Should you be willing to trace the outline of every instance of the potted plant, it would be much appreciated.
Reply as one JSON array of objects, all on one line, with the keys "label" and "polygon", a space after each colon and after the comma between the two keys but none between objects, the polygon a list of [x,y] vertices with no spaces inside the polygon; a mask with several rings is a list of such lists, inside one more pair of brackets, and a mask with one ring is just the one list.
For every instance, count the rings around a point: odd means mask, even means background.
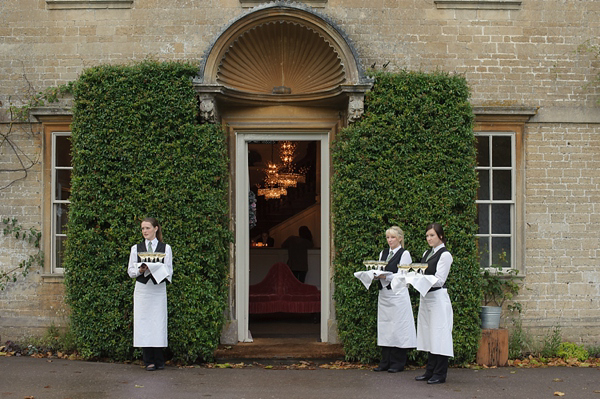
[{"label": "potted plant", "polygon": [[[493,265],[484,270],[482,276],[482,285],[481,285],[483,300],[483,304],[481,308],[482,329],[498,329],[503,306],[506,301],[510,301],[520,292],[520,286],[517,282],[519,278],[518,275],[518,270],[510,268],[504,268],[499,265]],[[520,312],[521,308],[521,304],[516,302],[508,305],[509,310],[513,311],[516,310]]]}]

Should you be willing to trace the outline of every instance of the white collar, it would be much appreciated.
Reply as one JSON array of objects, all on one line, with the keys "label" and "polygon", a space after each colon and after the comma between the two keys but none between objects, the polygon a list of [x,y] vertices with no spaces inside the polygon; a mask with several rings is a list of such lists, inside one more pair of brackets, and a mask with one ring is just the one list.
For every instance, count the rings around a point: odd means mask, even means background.
[{"label": "white collar", "polygon": [[395,254],[397,250],[398,251],[401,248],[403,247],[399,246],[394,249],[390,248],[389,249],[390,253]]},{"label": "white collar", "polygon": [[438,247],[433,248],[433,252],[435,253],[440,249],[443,247],[445,247],[445,244],[443,243],[437,246]]}]

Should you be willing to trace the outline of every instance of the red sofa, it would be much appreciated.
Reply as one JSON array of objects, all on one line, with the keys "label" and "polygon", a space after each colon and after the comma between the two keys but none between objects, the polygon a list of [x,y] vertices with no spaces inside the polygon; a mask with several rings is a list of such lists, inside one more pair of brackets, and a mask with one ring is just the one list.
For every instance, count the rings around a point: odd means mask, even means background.
[{"label": "red sofa", "polygon": [[278,313],[280,312],[289,313],[316,313],[320,312],[320,303],[321,293],[317,287],[299,282],[286,264],[280,262],[274,264],[262,281],[249,287],[249,314],[255,314]]}]

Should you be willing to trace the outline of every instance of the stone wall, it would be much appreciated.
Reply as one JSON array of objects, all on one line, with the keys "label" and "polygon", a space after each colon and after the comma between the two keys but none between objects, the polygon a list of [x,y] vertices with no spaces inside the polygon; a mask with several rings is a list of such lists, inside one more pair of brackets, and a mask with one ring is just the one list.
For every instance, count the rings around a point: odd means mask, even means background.
[{"label": "stone wall", "polygon": [[[518,9],[473,9],[437,8],[435,0],[332,0],[316,11],[337,24],[354,44],[364,66],[390,70],[442,70],[465,75],[472,89],[472,105],[539,107],[537,115],[527,124],[525,133],[526,191],[524,291],[518,299],[524,304],[523,323],[539,335],[560,324],[566,339],[587,343],[600,343],[600,267],[598,256],[600,229],[600,114],[598,86],[587,86],[600,71],[600,60],[591,53],[577,50],[584,44],[598,45],[600,34],[600,1],[524,0]],[[0,4],[0,125],[3,132],[8,129],[6,112],[10,103],[20,104],[26,89],[38,90],[75,80],[84,68],[106,63],[123,63],[150,58],[161,60],[199,60],[227,24],[247,11],[235,0],[188,2],[176,0],[134,0],[131,8],[50,10],[46,0],[3,0]],[[43,270],[33,270],[30,275],[0,293],[0,334],[3,338],[23,327],[39,333],[44,325],[64,323],[63,286],[43,279]],[[41,140],[39,134],[15,138],[27,154],[37,160],[26,178],[0,191],[0,216],[17,218],[23,225],[41,227],[41,165],[35,155],[40,154]],[[0,237],[0,270],[7,270],[30,254],[31,249],[11,238]],[[5,146],[0,151],[0,167],[16,162]],[[0,187],[12,178],[0,172]]]},{"label": "stone wall", "polygon": [[525,289],[519,299],[524,305],[524,316],[526,325],[546,331],[556,326],[560,326],[565,336],[574,341],[587,342],[598,342],[598,326],[600,303],[600,278],[598,257],[600,253],[600,126],[588,124],[530,124],[527,131],[526,188],[526,242]]},{"label": "stone wall", "polygon": [[[364,65],[395,70],[404,68],[429,71],[438,69],[465,74],[473,89],[473,102],[477,105],[514,105],[543,106],[556,104],[591,108],[599,97],[599,91],[584,88],[598,68],[598,61],[585,52],[577,52],[579,46],[589,41],[596,45],[600,26],[600,3],[593,1],[566,2],[559,0],[524,0],[519,10],[437,9],[434,0],[398,0],[394,1],[334,0],[318,11],[336,23],[356,45]],[[7,96],[16,94],[24,86],[23,75],[36,87],[52,86],[75,79],[83,68],[103,63],[124,63],[145,58],[198,60],[229,21],[245,11],[235,0],[182,3],[178,1],[134,1],[131,9],[100,9],[48,10],[45,0],[5,0],[0,18],[0,71],[0,100],[6,105]]]},{"label": "stone wall", "polygon": [[[0,172],[0,211],[0,219],[16,219],[24,229],[34,228],[40,231],[42,222],[41,134],[35,130],[39,125],[20,124],[18,125],[0,125],[0,131],[5,139],[11,142],[0,146],[0,170],[15,170],[21,168],[21,161],[27,168],[27,176],[24,171],[8,172]],[[0,342],[29,335],[42,335],[51,324],[58,327],[66,325],[67,320],[64,299],[64,287],[62,283],[43,282],[43,269],[33,266],[25,278],[17,269],[17,282],[6,282],[4,290],[0,291]],[[0,271],[8,273],[18,268],[19,264],[38,251],[33,245],[21,239],[17,239],[11,235],[0,234]]]}]

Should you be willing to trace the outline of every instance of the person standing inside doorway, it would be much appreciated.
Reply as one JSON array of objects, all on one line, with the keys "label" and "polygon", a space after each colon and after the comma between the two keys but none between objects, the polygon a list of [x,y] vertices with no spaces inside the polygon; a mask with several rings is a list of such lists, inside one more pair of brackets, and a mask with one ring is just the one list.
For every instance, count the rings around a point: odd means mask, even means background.
[{"label": "person standing inside doorway", "polygon": [[312,236],[311,232],[307,226],[301,226],[299,229],[299,236],[290,236],[282,243],[282,248],[287,248],[288,252],[288,258],[287,263],[293,273],[300,282],[304,283],[308,269],[308,250],[314,247]]},{"label": "person standing inside doorway", "polygon": [[426,294],[421,296],[417,324],[417,350],[429,352],[425,374],[414,378],[418,381],[425,381],[429,384],[440,384],[446,381],[449,357],[453,357],[453,341],[452,337],[453,319],[453,311],[452,306],[445,283],[449,273],[453,260],[452,256],[445,246],[446,240],[442,226],[436,222],[426,226],[426,240],[431,248],[423,254],[421,262],[429,264],[423,274],[436,276],[437,280]]},{"label": "person standing inside doorway", "polygon": [[[129,276],[136,279],[134,294],[134,330],[133,343],[134,347],[142,347],[145,366],[147,371],[153,371],[157,369],[164,369],[165,364],[163,350],[168,346],[167,329],[167,294],[166,285],[170,281],[173,271],[172,259],[173,259],[171,246],[162,242],[162,230],[156,218],[145,218],[141,223],[141,231],[144,238],[142,242],[131,247],[128,269]],[[150,264],[142,263],[139,253],[165,253],[162,261]]]}]

